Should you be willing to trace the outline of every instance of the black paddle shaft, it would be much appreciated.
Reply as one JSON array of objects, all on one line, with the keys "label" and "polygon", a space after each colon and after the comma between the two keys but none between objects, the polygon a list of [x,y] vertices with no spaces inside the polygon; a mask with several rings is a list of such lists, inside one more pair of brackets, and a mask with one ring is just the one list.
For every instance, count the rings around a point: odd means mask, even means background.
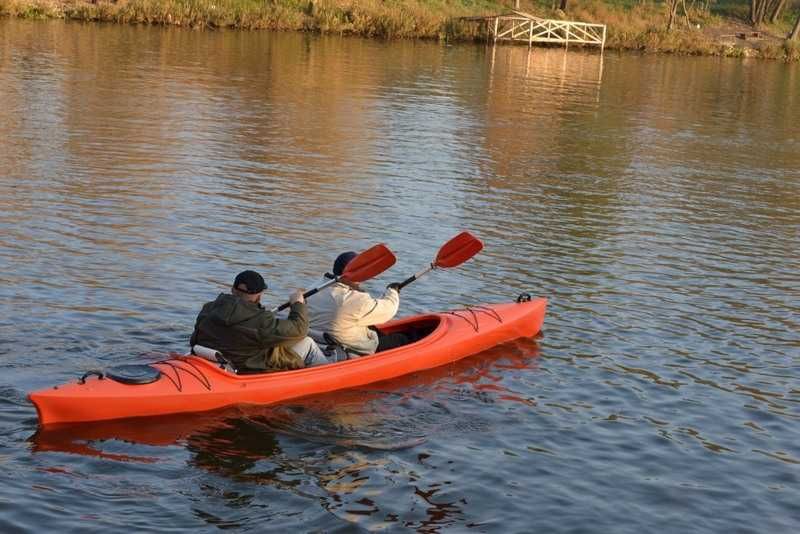
[{"label": "black paddle shaft", "polygon": [[[304,293],[303,294],[303,298],[306,299],[311,296],[317,293],[321,290],[331,285],[340,279],[337,277],[327,282],[321,286],[312,289]],[[285,303],[274,309],[273,312],[281,311],[287,308],[291,305],[291,302],[285,302]]]},{"label": "black paddle shaft", "polygon": [[430,266],[422,270],[408,278],[399,284],[397,290],[402,290],[406,286],[413,282],[428,272],[435,268],[435,264],[431,264]]}]

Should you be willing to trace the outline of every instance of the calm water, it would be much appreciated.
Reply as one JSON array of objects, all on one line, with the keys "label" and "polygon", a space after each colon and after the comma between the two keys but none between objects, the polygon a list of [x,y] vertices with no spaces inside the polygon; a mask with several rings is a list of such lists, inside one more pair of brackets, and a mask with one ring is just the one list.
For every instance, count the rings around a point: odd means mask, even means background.
[{"label": "calm water", "polygon": [[[215,32],[0,20],[0,489],[0,530],[139,531],[201,530],[492,532],[797,532],[800,523],[800,68],[774,62],[585,54],[552,50],[323,38],[293,34]],[[430,261],[439,245],[463,228],[484,238],[486,251],[458,270],[435,273],[404,291],[401,314],[509,299],[526,290],[552,299],[542,338],[511,343],[440,369],[369,387],[270,408],[242,408],[131,425],[100,425],[63,433],[37,433],[36,415],[26,392],[72,379],[91,367],[152,360],[184,348],[199,306],[227,286],[237,271],[250,266],[265,272],[274,304],[296,286],[310,286],[340,251],[386,241],[399,255],[397,267],[370,285],[374,289],[409,275]]]}]

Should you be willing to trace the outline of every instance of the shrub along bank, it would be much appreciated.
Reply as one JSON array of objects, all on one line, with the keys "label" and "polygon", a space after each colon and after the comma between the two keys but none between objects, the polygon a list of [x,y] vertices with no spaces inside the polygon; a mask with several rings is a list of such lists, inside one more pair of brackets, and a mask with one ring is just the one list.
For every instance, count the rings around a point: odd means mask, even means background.
[{"label": "shrub along bank", "polygon": [[[0,0],[0,15],[37,19],[48,18],[147,24],[165,24],[199,28],[226,28],[288,30],[361,35],[382,38],[421,38],[451,40],[485,39],[485,27],[458,19],[462,17],[504,12],[513,4],[484,0],[115,0]],[[520,8],[541,17],[603,23],[608,25],[607,48],[702,55],[748,56],[790,60],[800,60],[800,45],[783,39],[797,14],[787,11],[783,19],[768,28],[763,39],[739,42],[735,36],[740,29],[751,30],[742,20],[741,12],[748,6],[743,0],[727,5],[694,2],[680,11],[673,29],[666,31],[670,2],[642,0],[569,0],[566,13],[558,8],[562,0],[523,0]]]}]

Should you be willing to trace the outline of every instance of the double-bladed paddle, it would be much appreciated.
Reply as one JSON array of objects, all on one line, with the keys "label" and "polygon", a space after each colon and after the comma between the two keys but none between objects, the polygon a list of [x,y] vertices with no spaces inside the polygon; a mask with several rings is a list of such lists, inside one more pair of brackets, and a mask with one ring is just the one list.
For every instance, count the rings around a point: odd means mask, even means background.
[{"label": "double-bladed paddle", "polygon": [[[380,274],[392,266],[396,262],[396,258],[390,249],[383,244],[378,244],[359,254],[348,263],[342,273],[342,274],[304,293],[302,297],[307,298],[315,294],[321,290],[343,279],[353,282],[362,282],[370,279]],[[287,302],[272,310],[274,312],[280,311],[290,306],[291,302]]]},{"label": "double-bladed paddle", "polygon": [[410,277],[398,285],[398,291],[432,270],[440,268],[451,268],[460,265],[475,255],[483,249],[483,244],[477,237],[466,231],[460,233],[451,239],[441,247],[435,259],[429,266]]}]

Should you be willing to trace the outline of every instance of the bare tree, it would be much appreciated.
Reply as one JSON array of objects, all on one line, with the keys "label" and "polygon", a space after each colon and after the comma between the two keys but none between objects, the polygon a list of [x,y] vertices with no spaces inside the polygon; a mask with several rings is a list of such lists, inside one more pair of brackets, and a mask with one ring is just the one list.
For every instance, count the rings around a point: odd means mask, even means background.
[{"label": "bare tree", "polygon": [[689,12],[687,9],[685,0],[668,0],[670,9],[667,27],[667,31],[671,31],[675,23],[675,21],[678,16],[678,8],[682,7],[683,14],[686,20],[687,27],[692,25],[689,19]]},{"label": "bare tree", "polygon": [[797,40],[800,35],[800,14],[799,14],[792,31],[791,32],[788,37],[789,40]]},{"label": "bare tree", "polygon": [[758,25],[763,23],[768,20],[769,22],[774,23],[778,20],[786,5],[786,0],[750,0],[750,20],[753,25]]},{"label": "bare tree", "polygon": [[678,7],[681,0],[669,0],[669,15],[667,27],[667,32],[672,30],[677,13]]},{"label": "bare tree", "polygon": [[771,7],[770,22],[774,24],[776,23],[779,17],[786,5],[786,0],[774,0]]},{"label": "bare tree", "polygon": [[762,23],[764,19],[765,14],[767,5],[770,0],[751,0],[750,18],[753,25],[758,25]]}]

